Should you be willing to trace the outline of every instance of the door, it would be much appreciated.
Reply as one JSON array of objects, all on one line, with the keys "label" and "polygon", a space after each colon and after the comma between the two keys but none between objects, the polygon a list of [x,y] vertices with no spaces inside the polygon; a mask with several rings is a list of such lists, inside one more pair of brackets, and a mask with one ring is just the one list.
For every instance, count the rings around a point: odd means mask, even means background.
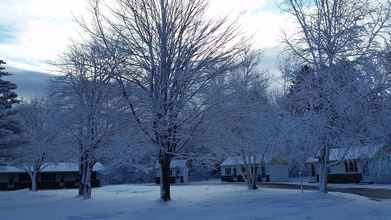
[{"label": "door", "polygon": [[13,189],[15,186],[15,174],[10,174],[9,177],[8,187],[9,189]]}]

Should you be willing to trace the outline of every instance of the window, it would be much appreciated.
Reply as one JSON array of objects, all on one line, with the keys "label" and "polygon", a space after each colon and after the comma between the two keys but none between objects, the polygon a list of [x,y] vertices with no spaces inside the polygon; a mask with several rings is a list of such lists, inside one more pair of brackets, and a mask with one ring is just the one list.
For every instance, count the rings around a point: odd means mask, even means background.
[{"label": "window", "polygon": [[30,181],[30,177],[27,173],[23,173],[19,175],[19,180],[22,182],[26,182]]},{"label": "window", "polygon": [[235,176],[237,176],[237,172],[236,168],[233,168],[233,176],[237,177]]},{"label": "window", "polygon": [[266,171],[264,166],[261,166],[261,175],[264,176],[266,175]]},{"label": "window", "polygon": [[349,171],[349,166],[347,161],[344,162],[345,168],[345,172],[348,173]]},{"label": "window", "polygon": [[369,176],[369,164],[367,160],[363,166],[363,175],[365,176]]},{"label": "window", "polygon": [[311,164],[311,176],[314,176],[312,177],[316,176],[315,165],[313,164]]},{"label": "window", "polygon": [[225,175],[229,176],[230,174],[231,176],[231,168],[225,168]]},{"label": "window", "polygon": [[54,173],[42,173],[41,176],[41,180],[44,181],[49,181],[47,182],[51,181],[55,181],[56,179],[56,174]]},{"label": "window", "polygon": [[345,168],[345,172],[347,173],[351,173],[358,172],[358,170],[357,161],[353,160],[355,161],[346,161],[344,162]]}]

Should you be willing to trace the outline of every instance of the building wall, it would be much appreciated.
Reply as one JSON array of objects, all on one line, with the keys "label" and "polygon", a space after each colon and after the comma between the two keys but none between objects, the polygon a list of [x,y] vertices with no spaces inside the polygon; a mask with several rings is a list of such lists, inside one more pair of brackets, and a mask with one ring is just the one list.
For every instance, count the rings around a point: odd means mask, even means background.
[{"label": "building wall", "polygon": [[363,181],[377,183],[382,184],[387,183],[391,183],[391,161],[387,160],[383,161],[373,160],[367,162],[367,166],[368,172],[367,171],[363,177]]},{"label": "building wall", "polygon": [[0,183],[8,183],[9,181],[9,175],[5,173],[0,173]]},{"label": "building wall", "polygon": [[[74,188],[78,187],[79,183],[79,172],[45,172],[38,175],[38,188],[41,189],[67,188]],[[27,188],[31,186],[31,179],[26,177],[26,173],[0,173],[0,190],[7,190]],[[95,187],[100,186],[100,181],[96,172],[94,171],[92,175],[92,186]],[[24,177],[21,179],[22,175]]]},{"label": "building wall", "polygon": [[[262,178],[262,181],[272,181],[276,182],[287,181],[289,178],[288,166],[286,165],[280,165],[266,164],[264,170],[264,174],[262,170],[262,166],[259,165],[257,170],[257,174]],[[222,177],[227,176],[236,177],[241,175],[241,173],[242,165],[237,165],[233,166],[222,166],[221,169],[221,175]],[[236,168],[236,173],[235,171]]]},{"label": "building wall", "polygon": [[[363,164],[361,162],[357,161],[356,162],[357,171],[349,171],[349,166],[351,166],[352,165],[348,164],[348,172],[346,172],[345,163],[345,161],[343,161],[333,166],[329,167],[329,174],[339,174],[358,173],[362,173],[363,168]],[[315,175],[318,175],[319,173],[319,163],[312,163],[314,166],[315,170],[314,171]],[[311,173],[312,172],[310,168],[309,171],[310,172],[309,176],[312,176]],[[347,161],[348,163],[354,161]],[[311,166],[309,163],[309,167]]]},{"label": "building wall", "polygon": [[[176,168],[171,168],[171,173],[170,177],[174,180],[175,180],[175,183],[182,183],[183,180],[183,183],[187,183],[189,180],[189,168],[187,167],[174,167]],[[156,169],[156,173],[155,180],[156,183],[159,183],[160,179],[161,173],[160,169]],[[174,184],[174,181],[173,182]]]},{"label": "building wall", "polygon": [[[342,161],[328,168],[328,179],[329,183],[357,183],[363,180],[364,173],[363,170],[363,163],[358,160],[345,160],[347,161]],[[318,181],[319,175],[319,170],[320,164],[318,163],[313,163],[309,164],[309,168],[310,166],[309,172],[311,173],[308,175],[314,178],[311,181]],[[313,173],[311,166],[314,168]],[[311,175],[314,174],[316,175]]]},{"label": "building wall", "polygon": [[266,167],[266,171],[267,173],[270,177],[270,181],[277,182],[284,182],[289,180],[289,173],[288,166],[286,165],[267,165]]}]

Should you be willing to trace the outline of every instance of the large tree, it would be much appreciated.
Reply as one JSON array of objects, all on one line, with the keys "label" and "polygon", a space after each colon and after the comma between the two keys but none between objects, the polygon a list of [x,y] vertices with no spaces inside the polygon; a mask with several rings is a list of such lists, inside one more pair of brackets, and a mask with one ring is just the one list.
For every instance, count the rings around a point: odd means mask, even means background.
[{"label": "large tree", "polygon": [[209,20],[206,11],[208,3],[204,0],[116,0],[109,15],[103,15],[97,1],[93,6],[95,18],[95,28],[86,28],[93,37],[103,43],[113,56],[113,68],[111,73],[116,79],[131,110],[131,117],[135,119],[139,127],[155,147],[161,169],[161,199],[167,201],[171,199],[170,186],[170,161],[176,156],[180,155],[193,137],[195,131],[204,118],[204,113],[208,110],[205,99],[201,93],[214,78],[225,73],[233,67],[237,55],[241,50],[238,35],[237,26],[225,19],[219,20]]},{"label": "large tree", "polygon": [[[307,88],[301,96],[307,98],[306,105],[307,110],[305,114],[315,118],[311,123],[319,128],[319,137],[320,183],[319,188],[321,192],[327,192],[327,171],[329,167],[329,155],[331,147],[336,147],[337,141],[346,133],[348,127],[340,127],[351,118],[349,114],[343,113],[343,110],[350,111],[352,106],[345,105],[341,100],[348,97],[352,98],[354,94],[362,100],[366,100],[368,94],[364,95],[362,89],[368,89],[369,84],[360,88],[356,86],[360,79],[364,83],[362,67],[368,64],[367,60],[379,48],[388,24],[391,11],[388,2],[361,0],[285,0],[284,9],[293,16],[297,25],[298,33],[285,41],[291,53],[311,68],[312,75],[311,79],[306,81]],[[355,104],[350,99],[345,99],[348,104]],[[368,71],[364,70],[364,76],[371,75]],[[368,106],[366,102],[364,106]]]},{"label": "large tree", "polygon": [[[371,127],[375,126],[375,115],[379,113],[377,95],[382,86],[372,81],[379,76],[379,72],[369,67],[375,65],[368,61],[365,65],[358,65],[353,62],[342,62],[334,66],[335,69],[326,74],[320,74],[316,76],[313,69],[305,66],[298,71],[296,78],[292,82],[289,93],[287,94],[285,106],[291,120],[289,130],[287,137],[291,146],[287,146],[291,153],[290,154],[305,163],[310,157],[317,158],[319,162],[319,174],[320,188],[323,192],[327,192],[327,170],[331,167],[336,165],[340,162],[329,161],[329,152],[331,148],[344,147],[348,151],[351,146],[360,146],[368,144],[378,141],[376,135],[371,134]],[[337,155],[339,160],[343,160],[346,154]],[[295,145],[297,149],[292,149]]]}]

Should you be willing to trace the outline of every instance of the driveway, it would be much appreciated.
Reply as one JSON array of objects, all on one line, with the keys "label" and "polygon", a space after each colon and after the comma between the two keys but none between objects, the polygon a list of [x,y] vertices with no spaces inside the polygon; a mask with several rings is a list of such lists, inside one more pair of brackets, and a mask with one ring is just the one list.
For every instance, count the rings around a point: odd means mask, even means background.
[{"label": "driveway", "polygon": [[[391,199],[391,189],[381,188],[359,187],[351,187],[353,188],[345,187],[341,187],[341,188],[333,186],[329,186],[328,188],[330,192],[338,192],[355,194],[369,198],[373,200],[380,201],[380,200]],[[299,184],[277,183],[260,183],[258,184],[260,187],[267,188],[278,188],[285,189],[300,190],[300,186]],[[306,190],[311,190],[313,191],[318,190],[318,186],[308,185],[303,185],[303,189]]]}]

